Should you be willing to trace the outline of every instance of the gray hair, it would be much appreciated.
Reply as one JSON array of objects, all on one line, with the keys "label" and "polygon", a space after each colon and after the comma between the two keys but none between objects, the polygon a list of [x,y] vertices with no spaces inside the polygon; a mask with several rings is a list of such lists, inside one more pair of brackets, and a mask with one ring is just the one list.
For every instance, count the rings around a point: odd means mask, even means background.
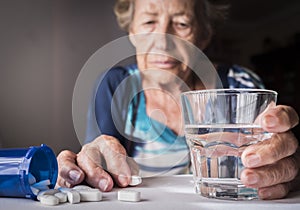
[{"label": "gray hair", "polygon": [[[194,7],[195,17],[198,24],[204,29],[202,34],[201,39],[207,39],[220,24],[222,24],[227,17],[228,13],[229,5],[219,0],[194,0]],[[133,19],[134,11],[134,4],[135,0],[117,0],[114,9],[115,14],[117,18],[118,23],[121,28],[129,33],[130,26]]]}]

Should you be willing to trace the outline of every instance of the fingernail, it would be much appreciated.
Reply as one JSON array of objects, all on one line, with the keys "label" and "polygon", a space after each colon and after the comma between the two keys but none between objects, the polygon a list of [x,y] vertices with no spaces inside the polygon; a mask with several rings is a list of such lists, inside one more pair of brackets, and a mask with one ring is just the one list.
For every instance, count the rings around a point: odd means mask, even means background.
[{"label": "fingernail", "polygon": [[252,185],[257,183],[258,181],[258,177],[254,174],[251,173],[246,176],[246,181],[248,185]]},{"label": "fingernail", "polygon": [[78,182],[80,178],[81,174],[81,173],[76,170],[72,170],[69,172],[69,176],[71,180],[72,179],[74,182]]},{"label": "fingernail", "polygon": [[125,186],[129,185],[128,184],[128,177],[122,174],[121,173],[118,177],[118,182],[119,180],[120,185]]},{"label": "fingernail", "polygon": [[99,182],[99,186],[100,190],[104,192],[105,191],[107,190],[108,186],[108,181],[105,179],[101,179]]},{"label": "fingernail", "polygon": [[246,167],[253,167],[257,166],[260,162],[260,157],[258,155],[252,154],[253,155],[246,156],[245,160],[246,159],[245,163],[246,161]]}]

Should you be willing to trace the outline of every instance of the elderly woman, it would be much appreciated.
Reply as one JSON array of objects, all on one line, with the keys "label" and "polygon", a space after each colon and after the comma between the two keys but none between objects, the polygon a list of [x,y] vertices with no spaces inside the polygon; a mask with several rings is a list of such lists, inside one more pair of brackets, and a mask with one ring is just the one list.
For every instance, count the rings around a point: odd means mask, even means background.
[{"label": "elderly woman", "polygon": [[[149,176],[185,173],[189,171],[189,159],[188,150],[183,135],[181,112],[178,100],[181,92],[185,90],[193,90],[207,88],[206,81],[197,77],[189,65],[187,53],[181,42],[192,44],[202,50],[206,48],[211,38],[216,20],[222,17],[224,7],[218,7],[207,0],[117,0],[115,10],[120,26],[129,33],[131,42],[136,48],[136,64],[123,67],[115,67],[106,72],[96,92],[95,109],[99,132],[88,134],[87,142],[78,154],[68,151],[63,151],[58,155],[59,169],[58,185],[69,187],[84,182],[105,191],[110,191],[114,184],[124,188],[129,184],[131,175],[139,172],[143,176]],[[258,188],[259,197],[263,199],[272,199],[284,197],[292,190],[299,188],[298,176],[299,162],[298,141],[290,130],[298,124],[298,117],[293,108],[281,105],[269,111],[264,117],[262,126],[267,131],[275,133],[272,138],[247,148],[242,155],[242,162],[248,169],[242,172],[241,180],[246,186]],[[260,79],[252,72],[236,65],[232,66],[215,65],[223,86],[229,88],[263,88]],[[134,93],[128,93],[128,89]],[[131,94],[132,98],[128,99]]]}]

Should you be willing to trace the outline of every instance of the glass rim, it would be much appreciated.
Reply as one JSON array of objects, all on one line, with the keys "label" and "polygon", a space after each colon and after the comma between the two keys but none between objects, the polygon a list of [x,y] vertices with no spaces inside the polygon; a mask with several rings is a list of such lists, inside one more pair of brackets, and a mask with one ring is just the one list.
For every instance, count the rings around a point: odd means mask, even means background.
[{"label": "glass rim", "polygon": [[223,89],[222,88],[218,89],[209,89],[195,90],[183,92],[180,94],[184,96],[196,94],[205,94],[209,93],[218,94],[238,94],[242,93],[251,94],[272,94],[276,96],[279,94],[276,91],[267,89],[249,88],[227,88]]}]

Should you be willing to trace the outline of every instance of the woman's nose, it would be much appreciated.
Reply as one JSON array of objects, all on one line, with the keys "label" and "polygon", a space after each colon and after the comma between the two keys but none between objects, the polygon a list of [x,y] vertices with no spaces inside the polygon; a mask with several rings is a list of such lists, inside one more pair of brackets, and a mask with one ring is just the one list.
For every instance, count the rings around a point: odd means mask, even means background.
[{"label": "woman's nose", "polygon": [[173,45],[172,36],[172,30],[169,24],[163,24],[160,26],[160,30],[156,31],[158,32],[155,36],[155,44],[158,49],[163,50],[169,50],[171,49]]},{"label": "woman's nose", "polygon": [[157,49],[162,50],[167,50],[169,45],[168,43],[168,41],[169,43],[168,38],[166,33],[159,33],[155,35],[155,45]]}]

